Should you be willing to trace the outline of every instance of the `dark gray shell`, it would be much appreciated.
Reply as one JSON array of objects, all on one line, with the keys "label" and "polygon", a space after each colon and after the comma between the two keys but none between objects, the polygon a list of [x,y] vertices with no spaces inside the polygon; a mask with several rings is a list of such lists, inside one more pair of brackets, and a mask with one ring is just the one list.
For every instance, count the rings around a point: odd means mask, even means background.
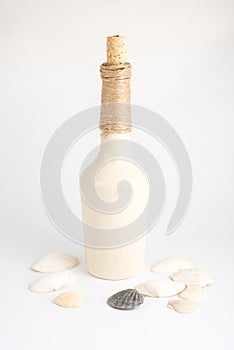
[{"label": "dark gray shell", "polygon": [[126,289],[115,294],[108,298],[107,302],[109,306],[119,309],[128,310],[133,309],[137,307],[144,302],[144,298],[137,290],[133,289]]}]

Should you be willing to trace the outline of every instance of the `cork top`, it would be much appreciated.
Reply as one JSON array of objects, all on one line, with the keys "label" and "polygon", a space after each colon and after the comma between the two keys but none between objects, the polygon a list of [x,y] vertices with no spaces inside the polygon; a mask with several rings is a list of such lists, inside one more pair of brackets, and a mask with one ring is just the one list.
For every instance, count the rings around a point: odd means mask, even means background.
[{"label": "cork top", "polygon": [[117,35],[113,35],[115,36],[108,36],[107,39],[107,64],[112,65],[117,65],[126,63],[126,38],[123,36]]}]

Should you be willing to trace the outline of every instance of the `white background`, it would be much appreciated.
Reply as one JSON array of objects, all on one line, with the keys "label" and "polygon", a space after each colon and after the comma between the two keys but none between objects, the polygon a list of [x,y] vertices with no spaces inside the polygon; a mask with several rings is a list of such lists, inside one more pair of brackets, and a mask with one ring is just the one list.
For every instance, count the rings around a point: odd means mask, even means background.
[{"label": "white background", "polygon": [[[233,136],[234,20],[234,3],[230,0],[181,0],[131,1],[27,0],[0,0],[0,30],[1,46],[0,50],[1,172],[0,212],[1,228],[0,348],[4,350],[53,349],[110,349],[153,348],[167,349],[231,349],[233,345],[232,326],[234,322],[233,310],[233,191],[233,158],[234,140]],[[105,37],[120,33],[127,37],[128,49],[128,60],[133,64],[132,102],[152,109],[166,118],[177,131],[185,143],[192,162],[194,175],[194,191],[192,203],[184,222],[172,236],[165,236],[165,229],[176,199],[177,188],[176,173],[167,153],[158,146],[153,148],[167,171],[168,201],[162,219],[148,237],[145,271],[133,280],[117,282],[102,281],[89,276],[85,271],[83,248],[72,243],[59,234],[50,222],[43,209],[40,197],[39,182],[40,163],[44,149],[52,133],[69,117],[84,109],[98,104],[100,100],[100,87],[99,66],[105,59]],[[204,303],[200,313],[193,316],[177,314],[166,308],[166,300],[147,299],[142,307],[130,312],[117,311],[106,306],[106,297],[123,288],[134,287],[136,283],[155,276],[148,270],[156,260],[171,254],[189,258],[195,267],[202,267],[214,277],[216,283],[208,289],[209,298]],[[29,292],[28,284],[40,275],[30,270],[30,266],[38,258],[51,251],[62,251],[78,255],[82,263],[73,271],[77,272],[77,288],[86,299],[83,308],[73,310],[59,308],[51,302],[58,292],[47,295],[36,295]]]}]

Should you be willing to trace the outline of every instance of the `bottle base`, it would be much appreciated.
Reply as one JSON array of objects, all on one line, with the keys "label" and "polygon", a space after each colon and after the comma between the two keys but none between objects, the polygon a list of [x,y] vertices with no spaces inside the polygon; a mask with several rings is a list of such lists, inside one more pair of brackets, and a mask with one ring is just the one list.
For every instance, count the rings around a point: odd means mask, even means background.
[{"label": "bottle base", "polygon": [[112,281],[125,280],[133,278],[137,276],[143,269],[140,269],[134,273],[128,274],[130,275],[120,276],[110,276],[96,273],[91,271],[87,268],[86,268],[89,275],[91,275],[91,276],[99,279]]}]

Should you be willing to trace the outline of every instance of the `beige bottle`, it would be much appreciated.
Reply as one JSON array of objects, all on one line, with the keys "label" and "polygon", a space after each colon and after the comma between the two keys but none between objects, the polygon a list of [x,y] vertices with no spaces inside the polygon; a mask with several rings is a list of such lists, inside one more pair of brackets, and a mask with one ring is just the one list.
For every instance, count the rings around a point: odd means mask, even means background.
[{"label": "beige bottle", "polygon": [[[95,162],[85,170],[83,177],[86,182],[83,187],[89,188],[89,177],[95,176],[95,191],[99,198],[108,205],[115,203],[119,197],[117,186],[123,179],[131,185],[132,193],[131,201],[120,211],[113,212],[96,210],[95,206],[91,205],[82,198],[82,204],[83,222],[93,227],[93,235],[98,235],[98,229],[105,229],[107,233],[114,229],[119,228],[120,230],[135,221],[145,209],[149,193],[148,182],[143,170],[137,166],[134,162],[116,157],[118,153],[118,144],[108,141],[125,140],[130,140],[131,132],[130,107],[130,88],[131,66],[126,60],[126,55],[125,38],[121,36],[107,37],[107,63],[101,64],[102,90],[102,106],[100,126],[101,132],[101,138],[100,153],[97,162],[102,162],[96,166]],[[145,249],[145,236],[142,235],[139,239],[127,242],[122,246],[104,249],[92,247],[93,248],[85,247],[87,271],[98,278],[113,280],[126,279],[135,276],[143,268]],[[84,230],[84,237],[87,237],[88,232]],[[131,155],[130,145],[127,151]],[[93,174],[95,168],[99,169]],[[142,227],[142,233],[145,227]]]}]

